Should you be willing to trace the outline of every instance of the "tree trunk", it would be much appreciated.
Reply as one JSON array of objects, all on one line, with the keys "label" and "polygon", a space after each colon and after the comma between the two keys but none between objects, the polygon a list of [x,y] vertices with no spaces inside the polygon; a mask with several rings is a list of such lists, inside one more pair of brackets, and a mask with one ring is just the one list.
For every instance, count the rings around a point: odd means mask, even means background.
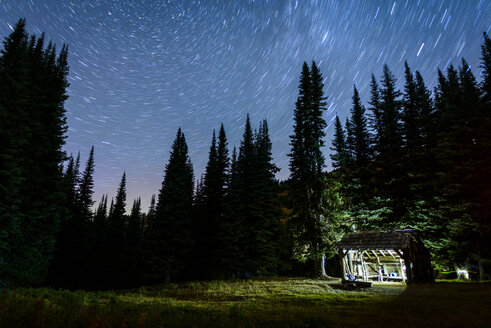
[{"label": "tree trunk", "polygon": [[319,246],[317,243],[316,248],[314,263],[314,269],[313,276],[317,278],[326,277],[325,269],[324,265],[325,261],[325,254],[322,254],[322,256],[319,256]]}]

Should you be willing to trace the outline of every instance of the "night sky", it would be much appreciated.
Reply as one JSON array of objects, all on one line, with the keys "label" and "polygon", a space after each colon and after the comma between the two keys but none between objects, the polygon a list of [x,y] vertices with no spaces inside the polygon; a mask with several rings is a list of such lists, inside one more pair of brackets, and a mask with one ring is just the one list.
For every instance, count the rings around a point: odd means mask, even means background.
[{"label": "night sky", "polygon": [[66,104],[69,129],[65,149],[70,154],[80,151],[84,165],[91,146],[95,145],[95,198],[98,202],[102,193],[114,195],[123,171],[128,175],[128,202],[141,195],[145,211],[152,193],[158,193],[173,139],[179,125],[186,136],[196,176],[202,175],[206,164],[212,131],[224,123],[231,149],[239,145],[247,112],[251,115],[253,126],[266,117],[269,124],[275,162],[282,169],[277,176],[281,180],[288,177],[289,136],[292,132],[294,103],[298,93],[298,81],[303,61],[318,63],[325,80],[325,93],[328,97],[328,109],[324,116],[328,123],[325,152],[327,162],[333,131],[333,120],[336,114],[344,121],[350,109],[353,83],[359,88],[364,104],[368,99],[368,88],[372,72],[379,80],[383,64],[387,63],[402,85],[404,59],[413,70],[419,70],[431,88],[435,85],[437,68],[446,69],[450,62],[458,65],[461,57],[465,57],[480,81],[479,59],[482,32],[491,30],[491,1],[370,0],[280,1],[222,1],[32,0],[0,0],[0,36],[5,37],[18,19],[25,16],[29,32],[38,34],[42,31],[60,47],[64,42],[69,44],[69,98]]}]

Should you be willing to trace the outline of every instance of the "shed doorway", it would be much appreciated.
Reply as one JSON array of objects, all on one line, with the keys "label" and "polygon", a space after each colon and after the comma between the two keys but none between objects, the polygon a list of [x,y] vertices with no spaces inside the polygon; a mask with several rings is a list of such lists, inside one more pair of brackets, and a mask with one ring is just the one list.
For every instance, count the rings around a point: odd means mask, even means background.
[{"label": "shed doorway", "polygon": [[402,254],[400,250],[381,250],[350,250],[346,251],[345,256],[342,256],[344,272],[345,277],[349,280],[373,281],[386,282],[407,282],[406,269],[404,261],[400,254]]}]

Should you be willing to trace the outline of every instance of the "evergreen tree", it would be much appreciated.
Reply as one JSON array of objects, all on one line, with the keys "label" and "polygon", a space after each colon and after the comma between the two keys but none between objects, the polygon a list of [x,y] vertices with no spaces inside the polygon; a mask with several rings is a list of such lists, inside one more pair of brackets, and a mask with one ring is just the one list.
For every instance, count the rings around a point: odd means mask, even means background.
[{"label": "evergreen tree", "polygon": [[463,264],[476,243],[477,237],[477,226],[472,217],[472,211],[475,188],[470,181],[475,172],[474,165],[474,143],[472,134],[471,119],[479,110],[480,93],[477,88],[477,84],[464,60],[459,73],[452,65],[448,68],[446,77],[439,71],[439,82],[435,90],[436,104],[438,111],[438,131],[436,144],[438,167],[437,173],[440,178],[435,189],[439,191],[435,196],[440,214],[434,225],[437,229],[435,234],[431,235],[430,242],[439,246],[434,254],[440,263],[454,263]]},{"label": "evergreen tree", "polygon": [[217,236],[219,227],[217,223],[220,210],[221,201],[219,191],[224,186],[220,186],[217,150],[215,130],[213,130],[211,146],[209,152],[209,157],[204,176],[197,187],[199,187],[196,194],[195,205],[197,209],[195,223],[195,235],[193,239],[196,241],[197,266],[201,269],[201,277],[206,277],[211,278],[214,274],[216,262],[214,260],[214,252],[218,245]]},{"label": "evergreen tree", "polygon": [[102,195],[101,200],[99,203],[94,215],[94,222],[96,225],[100,223],[104,223],[107,219],[107,195]]},{"label": "evergreen tree", "polygon": [[203,263],[201,266],[205,277],[211,277],[222,278],[226,273],[226,266],[223,262],[224,255],[222,249],[230,239],[226,228],[228,223],[225,218],[225,201],[229,164],[227,140],[223,124],[221,124],[218,140],[218,145],[216,141],[215,132],[213,132],[212,144],[210,148],[209,159],[206,169],[201,192],[203,201],[202,208],[199,218],[197,233],[197,251],[201,254],[200,258]]},{"label": "evergreen tree", "polygon": [[249,115],[247,115],[244,131],[236,161],[233,161],[232,172],[232,187],[230,196],[233,200],[233,206],[231,212],[231,220],[234,220],[233,227],[235,228],[236,248],[237,253],[234,255],[236,268],[242,275],[246,273],[248,275],[254,273],[255,265],[255,261],[252,257],[252,247],[251,242],[254,238],[254,232],[251,227],[254,226],[256,218],[252,212],[252,208],[256,195],[255,187],[253,183],[255,176],[255,155],[254,136],[250,121]]},{"label": "evergreen tree", "polygon": [[237,158],[235,148],[232,158],[232,165],[229,192],[229,208],[223,222],[226,228],[223,234],[225,242],[230,243],[224,249],[219,251],[220,257],[224,256],[224,267],[229,269],[231,273],[237,272],[242,276],[275,274],[278,268],[279,260],[279,227],[280,208],[275,192],[276,182],[274,178],[275,174],[278,170],[272,161],[271,152],[271,142],[269,138],[268,126],[266,121],[261,122],[257,131],[253,134],[249,116],[247,116],[244,133]]},{"label": "evergreen tree", "polygon": [[62,149],[66,130],[66,121],[64,103],[67,97],[66,93],[68,68],[67,59],[68,50],[64,45],[58,55],[52,42],[45,48],[44,37],[29,36],[26,31],[25,20],[20,19],[14,27],[12,33],[3,41],[3,48],[0,53],[0,220],[2,224],[0,231],[0,252],[2,256],[0,263],[0,274],[3,285],[35,285],[44,282],[56,243],[56,233],[60,221],[67,213],[61,166],[66,156]]},{"label": "evergreen tree", "polygon": [[122,288],[125,284],[126,272],[128,263],[127,262],[126,216],[125,218],[126,194],[126,174],[124,173],[118,188],[114,204],[111,206],[112,210],[108,218],[108,228],[105,245],[107,258],[106,259],[106,269],[102,272],[106,274],[104,278],[107,287]]},{"label": "evergreen tree", "polygon": [[479,227],[480,237],[477,247],[479,256],[484,257],[491,253],[491,224],[489,221],[489,213],[491,213],[491,204],[488,199],[491,199],[491,182],[489,178],[489,173],[491,170],[491,43],[489,35],[485,34],[481,50],[481,64],[483,79],[481,86],[482,100],[482,104],[479,112],[471,124],[476,127],[473,132],[474,141],[473,143],[474,149],[473,153],[475,158],[474,162],[475,172],[473,185],[476,191],[475,205],[473,209],[473,215]]},{"label": "evergreen tree", "polygon": [[347,163],[347,167],[351,169],[353,168],[354,162],[355,141],[354,138],[355,138],[353,129],[351,121],[347,117],[345,122],[346,140],[346,145]]},{"label": "evergreen tree", "polygon": [[420,114],[419,112],[420,117],[419,121],[420,135],[421,141],[420,146],[425,154],[429,154],[429,150],[431,147],[431,145],[434,141],[436,130],[436,122],[434,105],[433,101],[431,97],[431,92],[427,88],[422,77],[420,72],[417,70],[415,74],[416,78],[416,92],[419,106]]},{"label": "evergreen tree", "polygon": [[324,186],[322,180],[322,170],[324,163],[324,159],[321,149],[324,144],[323,140],[326,123],[322,116],[326,104],[323,89],[322,77],[314,61],[311,68],[304,62],[300,79],[299,92],[294,113],[294,133],[290,138],[291,152],[289,153],[291,178],[295,197],[295,233],[297,256],[312,259],[314,264],[313,275],[321,275],[321,261],[326,249],[322,236],[322,201],[321,196]]},{"label": "evergreen tree", "polygon": [[272,152],[272,144],[269,135],[269,131],[267,121],[263,120],[259,126],[258,132],[255,137],[256,175],[254,184],[257,197],[252,205],[255,213],[257,217],[255,226],[253,226],[254,238],[251,242],[254,247],[251,256],[255,261],[254,265],[255,271],[262,275],[272,274],[276,274],[279,266],[280,241],[280,222],[281,212],[278,198],[276,194],[277,186],[275,175],[280,169],[273,163]]},{"label": "evergreen tree", "polygon": [[429,236],[433,231],[438,230],[436,223],[438,222],[438,207],[435,196],[439,191],[435,188],[438,184],[438,166],[435,155],[436,151],[435,147],[436,137],[436,117],[433,102],[430,91],[426,87],[420,72],[416,71],[415,76],[415,91],[414,102],[418,112],[417,126],[419,131],[418,142],[412,144],[413,147],[406,152],[406,157],[405,166],[407,167],[408,183],[412,198],[409,211],[410,216],[407,221],[409,227],[418,231],[423,231]]},{"label": "evergreen tree", "polygon": [[107,270],[105,270],[105,263],[107,256],[105,246],[105,240],[107,233],[107,223],[108,218],[107,214],[108,208],[107,201],[108,195],[102,195],[101,200],[98,205],[93,217],[93,221],[90,225],[91,236],[90,240],[90,244],[86,253],[86,255],[89,259],[89,265],[87,275],[88,276],[87,287],[100,289],[107,288],[104,284],[102,277]]},{"label": "evergreen tree", "polygon": [[146,280],[152,282],[176,280],[184,277],[185,268],[191,270],[189,260],[190,252],[193,246],[191,238],[192,228],[193,181],[193,168],[188,153],[188,149],[184,135],[179,128],[173,144],[168,164],[166,165],[162,187],[159,194],[155,217],[149,229],[146,251]]},{"label": "evergreen tree", "polygon": [[346,124],[346,129],[348,133],[347,140],[347,148],[350,150],[349,169],[344,172],[344,182],[342,186],[339,190],[344,191],[344,195],[348,197],[350,201],[342,202],[347,205],[350,210],[351,217],[355,222],[358,229],[371,225],[370,219],[373,215],[369,214],[373,206],[378,207],[373,203],[372,186],[371,181],[372,173],[370,169],[369,161],[373,157],[370,145],[370,136],[368,131],[367,120],[365,116],[365,109],[361,102],[357,89],[355,86],[352,99],[351,117]]},{"label": "evergreen tree", "polygon": [[148,210],[146,218],[146,222],[144,222],[144,230],[145,230],[153,223],[151,223],[155,217],[156,209],[156,205],[155,194],[152,194],[151,199],[150,205]]},{"label": "evergreen tree", "polygon": [[380,192],[380,198],[389,200],[390,215],[383,219],[379,228],[398,228],[401,218],[407,218],[407,205],[405,201],[407,194],[405,177],[405,173],[401,163],[403,157],[402,146],[402,130],[400,124],[400,112],[402,103],[400,99],[401,93],[396,88],[396,79],[390,71],[387,65],[384,65],[380,94],[381,103],[380,103],[382,123],[378,147],[379,155],[376,162],[378,173],[376,187]]},{"label": "evergreen tree", "polygon": [[379,148],[381,153],[381,158],[386,159],[392,157],[400,152],[402,143],[401,128],[399,122],[400,118],[401,100],[398,98],[402,95],[396,88],[396,79],[390,71],[387,65],[384,66],[382,81],[382,87],[380,91],[381,101],[380,105],[382,110],[381,116],[382,118],[382,125]]},{"label": "evergreen tree", "polygon": [[370,158],[370,151],[369,147],[370,145],[368,129],[367,124],[367,120],[365,116],[365,109],[361,102],[357,89],[354,86],[354,91],[352,99],[353,103],[353,106],[351,110],[351,124],[353,131],[353,154],[354,160],[358,168],[366,167]]},{"label": "evergreen tree", "polygon": [[108,219],[112,216],[114,209],[114,198],[112,198],[111,201],[109,208],[108,215]]},{"label": "evergreen tree", "polygon": [[307,153],[306,146],[305,133],[310,132],[308,125],[309,119],[312,88],[311,72],[306,62],[304,62],[303,65],[300,79],[299,90],[299,95],[296,102],[296,106],[294,112],[294,134],[290,136],[290,146],[292,147],[292,151],[288,154],[290,158],[290,167],[291,177],[293,180],[304,181],[307,174],[306,170],[308,167],[305,156]]},{"label": "evergreen tree", "polygon": [[86,221],[90,221],[92,218],[91,208],[94,203],[92,199],[94,183],[93,177],[94,171],[94,147],[92,146],[85,168],[84,172],[82,175],[79,190],[78,192],[79,196],[80,209],[81,215]]},{"label": "evergreen tree", "polygon": [[127,260],[128,265],[127,276],[127,286],[138,286],[141,282],[141,278],[142,274],[141,269],[141,255],[142,257],[141,249],[142,227],[141,198],[139,198],[134,200],[131,212],[128,220],[126,236],[128,245]]},{"label": "evergreen tree", "polygon": [[417,91],[417,85],[413,75],[406,61],[405,63],[405,80],[402,111],[401,116],[404,139],[404,143],[409,156],[414,152],[416,147],[419,143],[420,133],[419,129],[420,125],[419,123],[420,115],[420,106]]},{"label": "evergreen tree", "polygon": [[371,143],[376,155],[380,153],[379,147],[380,143],[380,138],[382,134],[382,112],[380,94],[380,90],[377,82],[374,75],[372,74],[371,82],[370,86],[371,90],[370,106],[371,114],[369,118],[369,123],[370,129],[373,133]]},{"label": "evergreen tree", "polygon": [[237,150],[234,146],[232,153],[230,165],[230,170],[227,187],[227,193],[225,196],[225,214],[222,221],[222,245],[217,251],[217,256],[220,260],[220,268],[225,278],[238,278],[243,267],[245,259],[245,254],[244,249],[240,247],[244,238],[242,210],[240,210],[243,205],[240,192],[241,184],[241,179],[239,171]]},{"label": "evergreen tree", "polygon": [[482,68],[483,79],[482,84],[483,102],[489,105],[491,102],[491,40],[488,34],[484,33],[483,38],[483,43],[481,47],[481,63],[480,67]]},{"label": "evergreen tree", "polygon": [[335,152],[330,155],[332,161],[332,165],[335,169],[346,168],[347,164],[347,152],[346,139],[344,131],[338,116],[336,114],[335,123],[335,130],[333,142],[333,147],[330,148]]}]

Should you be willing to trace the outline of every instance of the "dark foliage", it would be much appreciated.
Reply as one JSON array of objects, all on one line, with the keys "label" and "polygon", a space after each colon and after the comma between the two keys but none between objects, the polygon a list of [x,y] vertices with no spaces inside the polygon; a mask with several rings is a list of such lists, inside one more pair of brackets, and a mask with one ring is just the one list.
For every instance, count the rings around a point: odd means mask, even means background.
[{"label": "dark foliage", "polygon": [[149,224],[145,242],[145,282],[161,282],[181,279],[190,261],[192,246],[192,216],[193,194],[193,168],[188,153],[188,149],[184,135],[179,127],[173,144],[168,164],[166,165],[161,189],[159,193],[154,217]]},{"label": "dark foliage", "polygon": [[26,31],[25,20],[21,19],[17,23],[12,32],[4,41],[0,56],[0,223],[0,285],[36,285],[43,282],[48,272],[48,267],[56,245],[56,236],[60,222],[67,214],[65,189],[63,183],[61,167],[65,155],[62,149],[67,128],[64,105],[66,95],[68,67],[67,58],[69,49],[64,45],[58,55],[53,43],[45,44],[44,37],[29,36]]},{"label": "dark foliage", "polygon": [[[337,180],[343,184],[342,193],[346,198],[345,207],[356,223],[357,230],[409,228],[419,231],[432,251],[437,266],[462,265],[490,255],[489,200],[491,195],[489,177],[491,148],[489,99],[489,38],[485,35],[482,50],[482,64],[484,80],[479,86],[466,60],[462,60],[460,67],[456,70],[451,64],[446,73],[438,72],[438,81],[433,100],[419,72],[413,73],[405,62],[405,80],[403,96],[395,87],[396,81],[386,65],[382,78],[382,87],[378,87],[376,80],[372,76],[370,108],[372,113],[369,122],[372,135],[370,160],[363,164],[348,160],[340,161],[344,141],[344,150],[356,160],[355,133],[356,110],[352,111],[345,136],[338,119],[333,143],[333,159]],[[360,199],[356,191],[361,190],[366,199]],[[364,204],[361,212],[358,204]]]}]

